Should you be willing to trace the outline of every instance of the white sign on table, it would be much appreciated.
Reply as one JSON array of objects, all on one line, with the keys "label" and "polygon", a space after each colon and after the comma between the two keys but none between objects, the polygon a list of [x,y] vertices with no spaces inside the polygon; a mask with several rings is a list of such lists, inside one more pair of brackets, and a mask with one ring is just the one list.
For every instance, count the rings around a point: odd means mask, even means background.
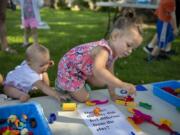
[{"label": "white sign on table", "polygon": [[121,112],[113,105],[104,105],[98,107],[101,108],[101,113],[99,116],[95,116],[93,112],[93,111],[95,107],[88,107],[81,109],[78,110],[81,116],[84,120],[87,125],[91,130],[94,135],[135,135],[136,133],[134,129],[128,122],[122,112]]}]

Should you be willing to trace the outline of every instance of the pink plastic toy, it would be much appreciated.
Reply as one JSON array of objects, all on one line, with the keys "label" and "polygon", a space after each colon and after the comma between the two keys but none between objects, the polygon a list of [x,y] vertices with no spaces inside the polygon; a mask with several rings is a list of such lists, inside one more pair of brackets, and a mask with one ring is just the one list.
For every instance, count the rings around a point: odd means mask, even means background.
[{"label": "pink plastic toy", "polygon": [[151,116],[143,113],[140,111],[136,109],[131,110],[133,111],[133,117],[128,117],[131,119],[136,123],[134,124],[140,124],[144,122],[147,122],[159,128],[160,129],[164,130],[168,132],[172,135],[180,135],[180,133],[177,132],[171,129],[168,125],[164,124],[160,124],[162,125],[156,123],[153,121]]},{"label": "pink plastic toy", "polygon": [[107,99],[106,100],[102,101],[104,100],[90,100],[91,103],[95,103],[97,105],[106,104],[110,101]]}]

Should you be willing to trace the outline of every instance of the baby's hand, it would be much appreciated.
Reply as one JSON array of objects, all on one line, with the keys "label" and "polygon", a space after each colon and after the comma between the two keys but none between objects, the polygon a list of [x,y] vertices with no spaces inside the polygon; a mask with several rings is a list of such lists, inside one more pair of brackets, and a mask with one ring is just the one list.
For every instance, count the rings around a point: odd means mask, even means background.
[{"label": "baby's hand", "polygon": [[124,88],[125,89],[127,90],[129,95],[136,95],[136,89],[134,85],[129,83],[125,83]]},{"label": "baby's hand", "polygon": [[63,95],[59,94],[58,97],[59,102],[60,101],[64,100],[62,101],[67,101],[65,100],[70,99],[70,96],[68,95]]},{"label": "baby's hand", "polygon": [[51,60],[49,62],[49,67],[50,67],[54,66],[54,62],[55,61]]}]

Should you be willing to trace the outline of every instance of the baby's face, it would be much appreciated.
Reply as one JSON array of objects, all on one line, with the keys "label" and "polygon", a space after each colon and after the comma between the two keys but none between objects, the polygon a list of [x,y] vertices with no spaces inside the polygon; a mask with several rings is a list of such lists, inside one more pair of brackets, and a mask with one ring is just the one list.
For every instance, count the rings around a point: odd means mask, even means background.
[{"label": "baby's face", "polygon": [[122,37],[122,35],[116,38],[113,43],[115,48],[115,53],[117,57],[121,57],[120,58],[129,56],[135,48],[136,48],[140,45],[142,41],[142,37],[136,29],[131,29],[131,34],[124,34]]}]

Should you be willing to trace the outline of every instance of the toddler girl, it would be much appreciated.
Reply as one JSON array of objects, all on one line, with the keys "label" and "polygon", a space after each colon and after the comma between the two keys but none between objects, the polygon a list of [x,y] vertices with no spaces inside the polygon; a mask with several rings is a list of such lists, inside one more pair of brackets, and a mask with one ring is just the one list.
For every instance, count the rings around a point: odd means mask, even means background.
[{"label": "toddler girl", "polygon": [[114,64],[117,59],[129,56],[135,48],[136,48],[140,45],[142,41],[142,37],[139,30],[139,26],[137,24],[137,19],[133,18],[120,17],[114,24],[114,25],[107,40],[103,39],[98,41],[93,42],[84,44],[77,46],[66,53],[59,62],[58,69],[56,84],[57,89],[64,91],[68,91],[72,97],[80,102],[84,102],[89,99],[89,95],[85,87],[85,83],[86,81],[95,86],[108,86],[110,95],[112,100],[115,100],[121,98],[115,94],[115,88],[120,88],[125,89],[131,94],[135,94],[136,90],[134,85],[130,84],[131,83],[124,82],[118,78],[114,74]]}]

